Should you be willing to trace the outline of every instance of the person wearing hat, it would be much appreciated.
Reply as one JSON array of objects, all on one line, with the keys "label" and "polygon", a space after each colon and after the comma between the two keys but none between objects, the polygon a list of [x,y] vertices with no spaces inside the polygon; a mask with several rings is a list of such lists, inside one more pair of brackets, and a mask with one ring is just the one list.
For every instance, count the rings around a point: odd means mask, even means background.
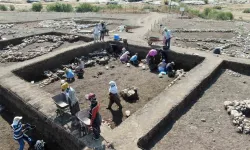
[{"label": "person wearing hat", "polygon": [[106,26],[104,21],[102,21],[104,20],[100,21],[99,27],[100,33],[100,41],[104,41],[104,38],[106,30]]},{"label": "person wearing hat", "polygon": [[105,109],[111,109],[111,108],[114,102],[115,103],[119,106],[119,109],[122,109],[122,104],[121,106],[120,99],[118,93],[118,89],[115,82],[114,81],[110,81],[109,84],[110,85],[109,90],[109,104],[107,108]]},{"label": "person wearing hat", "polygon": [[165,43],[166,49],[170,49],[170,41],[172,37],[171,31],[169,30],[165,27],[163,33],[163,35]]},{"label": "person wearing hat", "polygon": [[77,73],[78,79],[82,79],[83,77],[84,72],[84,68],[85,64],[83,60],[78,58],[75,58],[77,62],[77,65],[75,69],[75,71],[76,75]]},{"label": "person wearing hat", "polygon": [[96,97],[94,93],[90,93],[86,95],[85,94],[85,98],[91,102],[90,107],[89,114],[89,118],[91,121],[91,123],[90,123],[92,127],[94,136],[93,138],[94,140],[98,140],[100,138],[100,134],[101,130],[100,129],[101,123],[102,121],[101,116],[99,112],[100,106],[99,102],[96,99]]},{"label": "person wearing hat", "polygon": [[67,68],[65,68],[65,72],[67,80],[67,82],[70,82],[75,80],[74,74],[72,70]]},{"label": "person wearing hat", "polygon": [[126,51],[125,53],[121,55],[120,60],[122,63],[127,63],[129,60],[129,53],[130,55],[129,51]]},{"label": "person wearing hat", "polygon": [[70,109],[70,111],[73,116],[79,111],[80,111],[79,103],[78,102],[78,98],[76,96],[75,91],[72,87],[68,86],[70,85],[66,82],[62,84],[61,87],[62,92],[65,94],[67,102],[68,102]]},{"label": "person wearing hat", "polygon": [[21,122],[22,118],[21,116],[16,116],[15,118],[14,116],[13,123],[12,122],[11,126],[13,130],[13,137],[17,142],[18,140],[19,146],[19,150],[23,150],[24,148],[25,144],[24,140],[25,141],[29,144],[30,147],[32,144],[32,140],[28,135],[24,134],[25,129],[23,129],[27,127],[27,125],[23,125]]},{"label": "person wearing hat", "polygon": [[130,60],[131,64],[135,65],[136,67],[139,63],[138,58],[138,53],[137,53],[131,57]]},{"label": "person wearing hat", "polygon": [[100,30],[98,24],[96,24],[93,30],[93,33],[94,43],[98,42],[100,34]]}]

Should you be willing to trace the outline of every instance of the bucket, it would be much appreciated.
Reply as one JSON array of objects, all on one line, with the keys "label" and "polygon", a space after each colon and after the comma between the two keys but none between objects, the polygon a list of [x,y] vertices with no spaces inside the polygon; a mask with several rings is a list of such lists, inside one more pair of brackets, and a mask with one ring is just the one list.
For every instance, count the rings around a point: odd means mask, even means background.
[{"label": "bucket", "polygon": [[114,40],[117,41],[121,40],[120,39],[120,36],[117,34],[114,35]]}]

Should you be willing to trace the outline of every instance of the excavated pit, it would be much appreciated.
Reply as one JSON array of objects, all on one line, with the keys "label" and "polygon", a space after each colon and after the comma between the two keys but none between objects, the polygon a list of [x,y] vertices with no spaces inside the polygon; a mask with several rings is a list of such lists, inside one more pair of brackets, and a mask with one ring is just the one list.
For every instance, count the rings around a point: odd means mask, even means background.
[{"label": "excavated pit", "polygon": [[89,42],[93,39],[87,37],[76,35],[60,33],[61,32],[48,32],[46,33],[38,34],[30,36],[23,37],[11,39],[10,40],[0,41],[0,59],[1,63],[0,65],[6,65],[24,61],[27,60],[32,59],[51,52],[57,50],[74,45],[82,44],[88,42]]},{"label": "excavated pit", "polygon": [[217,67],[209,77],[205,79],[178,105],[158,124],[148,132],[148,134],[139,139],[138,146],[144,149],[162,149],[166,147],[170,149],[244,149],[249,148],[248,140],[248,136],[238,132],[237,127],[232,124],[232,119],[228,114],[224,107],[224,101],[232,101],[236,100],[241,101],[249,99],[248,95],[250,74],[250,65],[225,60],[221,65]]},{"label": "excavated pit", "polygon": [[[124,64],[120,63],[118,58],[118,60],[111,58],[111,61],[109,61],[109,66],[115,66],[112,69],[106,70],[105,65],[96,65],[85,69],[84,79],[77,79],[70,85],[75,89],[80,100],[80,105],[81,109],[88,108],[88,103],[84,99],[85,94],[91,92],[95,93],[102,106],[101,111],[104,120],[112,120],[111,125],[110,123],[111,128],[118,126],[122,121],[126,119],[125,114],[123,117],[124,111],[129,110],[133,113],[143,106],[149,101],[156,96],[168,86],[174,79],[167,76],[162,77],[164,78],[159,78],[157,72],[153,72],[153,73],[148,70],[144,70],[140,67],[133,67],[135,66],[128,67]],[[88,45],[84,47],[75,48],[74,50],[67,51],[56,56],[25,67],[14,71],[14,73],[28,82],[33,81],[39,86],[39,82],[45,78],[43,71],[49,70],[53,70],[57,68],[62,68],[61,65],[68,64],[76,57],[80,57],[88,54],[93,51],[98,50],[109,47],[109,43],[96,43],[98,44]],[[132,86],[138,87],[138,91],[139,99],[133,102],[129,101],[121,100],[121,104],[123,105],[123,111],[122,111],[117,110],[117,106],[113,105],[113,110],[109,111],[104,108],[108,106],[108,82],[114,79],[117,83],[119,91]],[[202,62],[204,58],[194,55],[181,54],[175,52],[169,51],[167,57],[168,55],[168,61],[174,61],[176,65],[175,69],[183,69],[187,72],[198,64]],[[129,45],[129,49],[132,54],[138,53],[140,59],[144,59],[150,47],[142,47],[134,45]],[[40,88],[47,92],[55,95],[60,93],[60,82],[59,80]],[[119,43],[112,43],[116,45],[119,50],[121,50],[123,46]],[[102,74],[97,77],[92,77],[97,75],[100,71]],[[32,68],[37,68],[35,70]]]}]

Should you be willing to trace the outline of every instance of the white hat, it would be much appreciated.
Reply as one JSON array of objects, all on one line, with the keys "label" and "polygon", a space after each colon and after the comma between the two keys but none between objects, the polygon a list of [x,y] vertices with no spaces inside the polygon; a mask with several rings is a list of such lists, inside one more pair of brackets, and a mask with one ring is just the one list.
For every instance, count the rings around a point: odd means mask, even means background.
[{"label": "white hat", "polygon": [[116,84],[115,81],[111,81],[110,80],[109,85],[115,85]]},{"label": "white hat", "polygon": [[61,85],[65,83],[65,80],[61,80]]},{"label": "white hat", "polygon": [[13,120],[12,127],[14,125],[18,125],[18,124],[22,118],[22,116],[16,116],[16,118],[15,116]]},{"label": "white hat", "polygon": [[128,118],[130,115],[130,111],[128,110],[126,110],[125,113]]}]

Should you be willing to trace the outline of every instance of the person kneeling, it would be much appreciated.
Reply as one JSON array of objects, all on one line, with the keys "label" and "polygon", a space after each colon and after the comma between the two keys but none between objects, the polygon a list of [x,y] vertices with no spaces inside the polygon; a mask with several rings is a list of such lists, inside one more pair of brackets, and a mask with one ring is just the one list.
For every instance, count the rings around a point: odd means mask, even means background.
[{"label": "person kneeling", "polygon": [[67,69],[66,67],[65,72],[67,80],[67,82],[71,82],[75,81],[75,79],[73,71],[71,69]]},{"label": "person kneeling", "polygon": [[139,64],[138,57],[138,53],[137,53],[130,58],[130,63],[133,65],[137,66]]}]

